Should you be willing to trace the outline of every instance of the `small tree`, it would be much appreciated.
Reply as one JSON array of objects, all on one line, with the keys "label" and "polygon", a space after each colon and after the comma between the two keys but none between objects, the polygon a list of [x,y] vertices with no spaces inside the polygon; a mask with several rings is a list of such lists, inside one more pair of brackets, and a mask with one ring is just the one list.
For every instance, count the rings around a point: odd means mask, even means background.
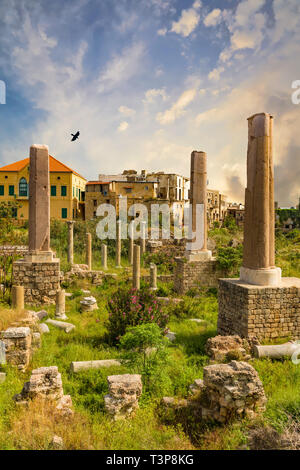
[{"label": "small tree", "polygon": [[151,390],[153,379],[157,380],[162,370],[164,365],[167,361],[168,355],[166,347],[167,340],[162,336],[162,332],[157,324],[149,323],[133,327],[128,329],[126,333],[120,340],[120,346],[123,351],[123,359],[127,360],[127,365],[142,375],[144,385],[147,391]]}]

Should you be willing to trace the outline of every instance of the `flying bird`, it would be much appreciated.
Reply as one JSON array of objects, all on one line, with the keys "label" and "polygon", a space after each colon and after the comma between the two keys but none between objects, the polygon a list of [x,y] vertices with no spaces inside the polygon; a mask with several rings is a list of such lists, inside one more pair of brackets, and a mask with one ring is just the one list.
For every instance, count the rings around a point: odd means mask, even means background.
[{"label": "flying bird", "polygon": [[77,131],[76,134],[72,134],[71,133],[72,137],[71,141],[75,141],[79,137],[80,133],[81,132]]}]

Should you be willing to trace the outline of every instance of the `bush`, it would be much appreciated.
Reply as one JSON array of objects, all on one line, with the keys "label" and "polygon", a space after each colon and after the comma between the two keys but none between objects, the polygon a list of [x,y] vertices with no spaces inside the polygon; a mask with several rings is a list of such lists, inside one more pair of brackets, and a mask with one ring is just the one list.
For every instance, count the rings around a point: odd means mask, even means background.
[{"label": "bush", "polygon": [[153,323],[147,323],[135,327],[129,328],[126,334],[120,339],[120,347],[125,351],[122,357],[127,361],[127,365],[131,370],[131,368],[142,375],[143,383],[148,393],[152,388],[153,382],[157,381],[163,368],[167,361],[168,357],[166,346],[167,339],[162,336],[162,332],[159,326]]},{"label": "bush", "polygon": [[132,327],[144,323],[155,323],[163,330],[164,330],[168,321],[168,316],[164,311],[161,303],[149,289],[145,288],[138,290],[132,288],[124,287],[114,293],[111,299],[108,303],[109,319],[107,323],[107,327],[110,341],[114,343],[118,342],[120,337],[124,335],[128,326]]},{"label": "bush", "polygon": [[243,247],[241,244],[237,248],[231,247],[218,248],[217,258],[218,268],[228,273],[234,273],[241,266],[243,253]]}]

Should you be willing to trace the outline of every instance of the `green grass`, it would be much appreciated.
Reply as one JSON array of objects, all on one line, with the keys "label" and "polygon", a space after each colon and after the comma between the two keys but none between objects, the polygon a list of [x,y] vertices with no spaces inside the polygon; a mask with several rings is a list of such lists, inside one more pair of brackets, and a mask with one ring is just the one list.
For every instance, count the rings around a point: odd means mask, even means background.
[{"label": "green grass", "polygon": [[[24,374],[6,365],[7,379],[0,387],[0,449],[51,449],[51,437],[55,434],[63,436],[66,449],[149,449],[211,449],[236,449],[248,445],[248,431],[253,427],[270,426],[282,433],[289,419],[300,421],[300,367],[287,360],[280,361],[256,360],[251,361],[263,383],[268,400],[266,412],[263,417],[253,424],[245,420],[222,426],[204,426],[200,423],[163,422],[158,412],[161,396],[187,397],[189,386],[195,379],[203,377],[203,367],[209,363],[204,347],[208,338],[216,335],[218,307],[216,289],[195,289],[183,298],[183,302],[170,308],[169,328],[176,333],[176,341],[168,345],[168,359],[152,392],[144,392],[140,400],[140,408],[132,419],[114,423],[104,412],[104,396],[107,392],[107,375],[135,372],[123,366],[100,370],[91,370],[73,374],[70,370],[71,361],[77,361],[116,358],[120,357],[120,350],[106,343],[107,301],[115,290],[128,283],[128,273],[114,267],[114,258],[110,256],[109,271],[118,273],[118,281],[105,281],[101,287],[93,287],[86,281],[77,280],[66,288],[66,292],[74,292],[74,298],[66,300],[66,312],[69,322],[74,323],[76,329],[68,334],[49,325],[51,332],[43,335],[41,348],[34,355],[28,371]],[[12,399],[13,395],[20,392],[33,368],[56,365],[62,375],[64,394],[71,394],[76,413],[72,422],[58,421],[53,418],[51,410],[32,404],[28,410],[18,410]],[[277,237],[276,246],[277,265],[282,267],[284,275],[300,276],[299,256],[300,246],[299,238]],[[80,288],[88,288],[97,299],[99,309],[92,312],[79,313]],[[159,283],[159,295],[175,297],[172,283]],[[214,234],[220,246],[233,237],[230,233],[217,229]],[[100,252],[96,251],[93,269],[100,269]],[[84,264],[84,254],[75,257],[75,262]],[[47,308],[50,317],[54,317],[54,307]],[[202,319],[202,323],[190,322],[191,318]],[[127,258],[123,256],[123,267],[128,266]],[[66,259],[63,254],[62,262],[66,264]]]}]

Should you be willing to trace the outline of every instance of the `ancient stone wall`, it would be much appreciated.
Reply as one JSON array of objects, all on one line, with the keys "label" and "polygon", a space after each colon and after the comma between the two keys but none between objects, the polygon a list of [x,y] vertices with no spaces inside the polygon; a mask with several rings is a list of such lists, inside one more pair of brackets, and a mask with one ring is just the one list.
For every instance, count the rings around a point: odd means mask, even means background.
[{"label": "ancient stone wall", "polygon": [[249,338],[255,336],[260,340],[265,339],[289,337],[296,339],[300,339],[300,279],[294,278],[283,278],[280,287],[272,287],[256,286],[244,283],[237,279],[219,279],[219,304],[218,327],[218,334],[225,335],[231,335],[235,334],[245,338]]},{"label": "ancient stone wall", "polygon": [[1,246],[0,247],[0,255],[8,255],[6,256],[18,255],[22,256],[26,254],[28,251],[28,247],[26,246],[21,246],[7,245],[3,245]]},{"label": "ancient stone wall", "polygon": [[55,303],[56,292],[60,287],[61,274],[60,273],[60,262],[57,260],[51,262],[35,263],[27,262],[23,260],[17,260],[13,266],[13,271],[14,285],[20,285],[24,286],[25,298],[25,303],[40,304],[46,304]]},{"label": "ancient stone wall", "polygon": [[224,275],[217,267],[217,261],[214,259],[204,261],[186,262],[185,258],[175,258],[176,266],[175,264],[174,281],[174,287],[176,292],[183,294],[187,292],[190,288],[203,286],[204,287],[218,287],[218,279]]}]

